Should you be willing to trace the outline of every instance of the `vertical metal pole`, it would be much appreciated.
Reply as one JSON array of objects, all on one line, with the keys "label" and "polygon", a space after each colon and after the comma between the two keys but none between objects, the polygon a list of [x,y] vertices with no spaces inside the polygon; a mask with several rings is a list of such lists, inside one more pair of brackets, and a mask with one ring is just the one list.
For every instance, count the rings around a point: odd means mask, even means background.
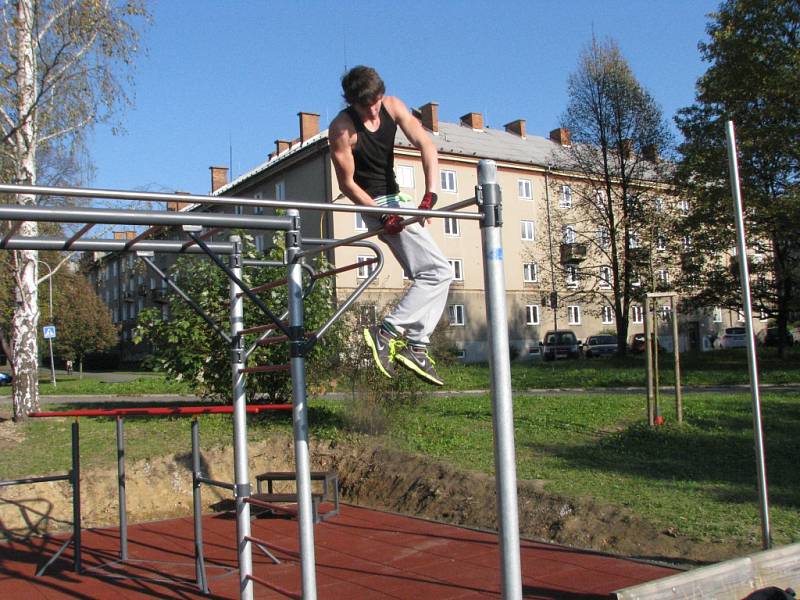
[{"label": "vertical metal pole", "polygon": [[680,350],[678,324],[678,304],[676,296],[671,296],[672,329],[673,341],[674,365],[675,389],[676,415],[677,421],[680,425],[683,421],[682,402],[681,380],[680,359]]},{"label": "vertical metal pole", "polygon": [[125,457],[124,428],[124,423],[121,416],[116,416],[116,425],[117,456],[118,478],[119,517],[120,531],[120,556],[121,560],[128,560],[128,530],[127,525],[126,492]]},{"label": "vertical metal pole", "polygon": [[302,287],[302,266],[294,257],[300,250],[301,240],[299,210],[289,209],[286,214],[296,220],[292,230],[286,232],[286,246],[288,270],[288,298],[290,341],[290,360],[293,394],[293,422],[295,449],[295,464],[298,505],[299,539],[303,600],[317,600],[315,568],[315,556],[308,437],[308,410],[305,378],[303,292]]},{"label": "vertical metal pole", "polygon": [[[248,462],[245,380],[245,376],[241,371],[245,366],[244,346],[241,331],[243,327],[243,298],[239,295],[241,291],[238,285],[231,279],[230,284],[230,311],[232,347],[231,364],[233,395],[234,472],[237,533],[237,544],[240,584],[240,599],[245,600],[253,600],[252,563],[252,545],[247,539],[251,533],[250,504],[244,501],[250,494]],[[241,239],[237,236],[231,236],[230,240],[234,245],[234,250],[229,259],[229,266],[234,275],[241,281],[242,268]]]},{"label": "vertical metal pole", "polygon": [[193,512],[195,544],[195,568],[196,582],[198,586],[203,593],[208,593],[208,588],[204,561],[203,542],[202,513],[201,484],[199,480],[200,472],[199,427],[196,415],[192,420],[191,427],[192,461]]},{"label": "vertical metal pole", "polygon": [[651,348],[651,340],[650,301],[649,297],[645,296],[644,307],[644,328],[645,344],[644,344],[647,379],[647,410],[648,424],[652,427],[655,423],[654,393],[653,390],[653,362]]},{"label": "vertical metal pole", "polygon": [[77,417],[72,425],[72,475],[73,497],[73,532],[74,554],[74,571],[79,574],[82,570],[81,565],[81,530],[82,526],[81,517],[80,471],[79,432],[79,423]]},{"label": "vertical metal pole", "polygon": [[748,366],[750,379],[753,415],[753,424],[762,530],[762,546],[765,550],[772,546],[769,515],[768,490],[766,472],[759,386],[755,345],[752,327],[752,310],[749,277],[749,267],[747,259],[742,200],[739,181],[738,162],[733,121],[726,121],[727,147],[737,240],[737,252],[742,290],[742,303],[744,311],[747,342]]},{"label": "vertical metal pole", "polygon": [[652,311],[652,354],[653,376],[653,391],[654,409],[656,418],[661,417],[660,406],[660,384],[659,361],[659,346],[658,325],[657,308],[653,302],[650,307]]},{"label": "vertical metal pole", "polygon": [[478,167],[478,187],[476,191],[484,217],[481,224],[487,321],[489,336],[489,351],[493,412],[494,450],[501,567],[502,573],[502,595],[505,600],[521,600],[522,594],[519,530],[512,394],[511,387],[509,345],[502,242],[501,193],[497,180],[496,163],[490,160],[480,160]]}]

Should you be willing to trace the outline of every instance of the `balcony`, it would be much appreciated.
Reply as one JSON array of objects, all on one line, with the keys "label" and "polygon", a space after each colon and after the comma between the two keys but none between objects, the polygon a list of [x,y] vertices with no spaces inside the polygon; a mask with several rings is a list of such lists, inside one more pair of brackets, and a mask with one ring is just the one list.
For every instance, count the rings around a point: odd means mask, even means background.
[{"label": "balcony", "polygon": [[584,261],[587,256],[587,248],[586,244],[578,243],[562,243],[560,247],[560,261],[562,265],[571,265],[578,264]]}]

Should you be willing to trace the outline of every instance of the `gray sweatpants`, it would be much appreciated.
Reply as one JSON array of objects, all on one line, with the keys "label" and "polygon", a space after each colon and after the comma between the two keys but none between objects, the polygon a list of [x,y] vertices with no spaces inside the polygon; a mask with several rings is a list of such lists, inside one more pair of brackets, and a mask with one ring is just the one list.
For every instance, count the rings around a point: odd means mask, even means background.
[{"label": "gray sweatpants", "polygon": [[[449,287],[453,277],[452,268],[427,229],[416,223],[406,227],[398,234],[383,234],[378,236],[389,248],[413,283],[391,313],[383,319],[405,335],[409,341],[427,344],[445,308]],[[362,214],[369,229],[381,228],[380,221],[371,214]]]}]

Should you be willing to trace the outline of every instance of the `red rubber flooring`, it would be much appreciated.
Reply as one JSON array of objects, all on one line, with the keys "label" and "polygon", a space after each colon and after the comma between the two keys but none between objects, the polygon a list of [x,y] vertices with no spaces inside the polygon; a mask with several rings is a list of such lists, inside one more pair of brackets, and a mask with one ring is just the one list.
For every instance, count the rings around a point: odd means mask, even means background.
[{"label": "red rubber flooring", "polygon": [[[315,527],[318,597],[322,600],[420,599],[455,600],[500,597],[499,551],[495,535],[352,506],[342,506],[341,514]],[[117,529],[99,529],[83,531],[83,566],[86,571],[79,575],[72,572],[72,547],[39,578],[33,574],[61,544],[63,539],[46,538],[0,545],[0,598],[30,600],[49,599],[238,598],[235,546],[235,522],[228,513],[204,517],[205,556],[211,596],[201,595],[194,584],[193,529],[191,518],[141,524],[129,527],[129,562],[118,563],[119,539]],[[578,600],[609,598],[613,590],[673,574],[672,569],[552,545],[523,541],[521,550],[524,598]],[[282,562],[276,565],[254,547],[254,575],[278,587],[299,592],[300,572],[297,557],[284,551],[272,551]],[[284,518],[254,519],[252,535],[293,552],[298,549],[296,521]],[[254,583],[255,598],[278,599],[287,596]]]}]

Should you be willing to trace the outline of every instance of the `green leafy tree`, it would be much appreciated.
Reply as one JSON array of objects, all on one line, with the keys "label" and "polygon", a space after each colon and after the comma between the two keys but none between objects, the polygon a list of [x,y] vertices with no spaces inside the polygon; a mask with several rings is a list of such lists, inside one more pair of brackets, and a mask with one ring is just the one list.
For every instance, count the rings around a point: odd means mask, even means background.
[{"label": "green leafy tree", "polygon": [[800,309],[797,284],[800,273],[800,249],[796,232],[800,231],[800,195],[797,182],[800,152],[800,6],[796,0],[729,0],[721,4],[708,27],[709,40],[698,45],[709,68],[698,81],[695,104],[679,111],[675,121],[686,139],[679,147],[682,158],[677,177],[691,201],[691,213],[684,225],[694,233],[694,251],[684,270],[684,289],[695,304],[707,306],[715,305],[736,309],[742,308],[737,264],[731,260],[735,252],[735,235],[724,122],[731,120],[735,123],[748,244],[754,308],[776,321],[780,331],[785,333],[791,311]]},{"label": "green leafy tree", "polygon": [[[219,399],[229,399],[231,392],[230,347],[206,322],[175,294],[170,294],[169,318],[165,319],[160,309],[149,309],[140,313],[135,338],[137,343],[146,342],[152,349],[149,364],[175,378],[189,382],[198,395]],[[222,270],[208,260],[200,257],[180,257],[170,271],[180,287],[228,334],[230,314],[229,280]],[[324,388],[332,381],[343,345],[341,324],[334,324],[315,346],[308,358],[308,385]],[[317,281],[304,302],[305,331],[315,331],[333,314],[335,302],[332,278],[324,278]],[[291,396],[291,380],[289,372],[248,373],[247,385],[248,399],[265,396],[274,401],[287,401]],[[257,346],[247,359],[247,366],[289,364],[288,342]],[[246,267],[242,279],[251,287],[286,278],[286,267]],[[283,285],[263,292],[259,296],[274,314],[280,316],[287,308],[287,286]],[[268,324],[271,320],[250,301],[245,299],[245,328]],[[248,236],[242,236],[245,242],[244,257],[264,259],[255,251]],[[247,335],[245,349],[256,341],[258,335]],[[278,243],[273,251],[275,257],[282,257],[282,244]],[[323,262],[317,268],[326,268]]]},{"label": "green leafy tree", "polygon": [[[141,0],[9,0],[0,6],[0,167],[15,183],[35,185],[46,181],[46,165],[50,165],[54,178],[63,175],[62,166],[78,164],[87,130],[94,124],[109,120],[128,100],[123,83],[132,65],[139,37],[133,23],[147,16]],[[12,321],[12,357],[15,374],[13,393],[14,418],[19,419],[38,409],[38,342],[39,316],[37,251],[29,250],[15,251],[12,263],[15,293]],[[40,235],[37,222],[23,222],[18,234],[30,237]],[[39,199],[33,194],[17,194],[13,201],[24,206],[36,205]]]},{"label": "green leafy tree", "polygon": [[82,376],[84,357],[89,354],[103,352],[112,348],[118,343],[117,328],[113,325],[109,309],[96,293],[89,281],[81,273],[62,272],[54,281],[54,321],[57,328],[57,336],[54,341],[54,352],[62,359],[76,361]]},{"label": "green leafy tree", "polygon": [[[549,179],[551,195],[548,217],[547,253],[554,258],[552,265],[544,265],[545,280],[556,281],[563,301],[579,300],[586,303],[612,306],[620,355],[625,353],[631,304],[650,288],[653,279],[649,275],[659,264],[652,247],[671,211],[658,207],[667,192],[664,188],[668,163],[660,159],[670,152],[671,137],[658,104],[638,81],[616,43],[611,39],[601,42],[594,38],[580,56],[578,68],[568,79],[568,105],[561,124],[570,131],[571,143],[554,154]],[[582,261],[569,264],[558,260],[561,244],[585,245],[588,250]],[[567,279],[580,282],[570,288],[563,285]],[[562,187],[568,184],[569,202]]]}]

